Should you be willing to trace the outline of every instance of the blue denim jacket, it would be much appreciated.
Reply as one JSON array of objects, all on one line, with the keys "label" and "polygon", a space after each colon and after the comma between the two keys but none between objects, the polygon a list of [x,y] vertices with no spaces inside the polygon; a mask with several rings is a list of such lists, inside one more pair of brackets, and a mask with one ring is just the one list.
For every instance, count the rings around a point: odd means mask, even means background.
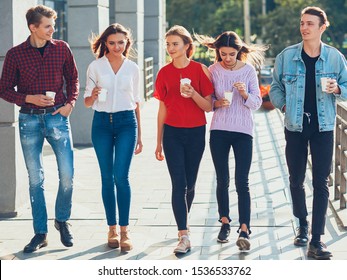
[{"label": "blue denim jacket", "polygon": [[[275,66],[273,74],[273,80],[270,91],[270,99],[274,106],[282,110],[285,104],[286,107],[285,114],[285,126],[288,130],[293,131],[301,132],[303,128],[304,102],[305,94],[305,65],[301,55],[303,45],[303,41],[301,43],[287,47],[276,57]],[[319,131],[330,131],[334,130],[336,114],[336,99],[347,100],[347,63],[345,57],[336,49],[321,42],[321,53],[315,65],[316,71],[316,88],[317,108],[319,127]],[[321,77],[327,77],[336,79],[341,91],[340,95],[329,94],[322,92],[320,80]]]}]

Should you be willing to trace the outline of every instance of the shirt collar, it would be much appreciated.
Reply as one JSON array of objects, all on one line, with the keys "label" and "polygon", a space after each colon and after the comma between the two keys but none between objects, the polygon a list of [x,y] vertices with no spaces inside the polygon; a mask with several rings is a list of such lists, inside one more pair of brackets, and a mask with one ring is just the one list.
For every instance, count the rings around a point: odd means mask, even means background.
[{"label": "shirt collar", "polygon": [[[319,59],[326,60],[327,52],[327,45],[325,43],[321,42],[320,45],[321,45],[320,56],[319,54]],[[302,42],[298,44],[298,47],[295,54],[293,58],[293,60],[301,60],[301,55],[303,47],[303,40]]]},{"label": "shirt collar", "polygon": [[[30,43],[30,37],[29,35],[25,43],[24,47],[28,49],[30,48],[34,48]],[[48,40],[48,45],[53,44],[51,45],[56,45],[56,44],[55,40],[50,40],[49,42]]]},{"label": "shirt collar", "polygon": [[301,57],[301,55],[303,47],[303,40],[302,42],[298,44],[298,47],[295,54],[293,58],[293,60],[302,60]]}]

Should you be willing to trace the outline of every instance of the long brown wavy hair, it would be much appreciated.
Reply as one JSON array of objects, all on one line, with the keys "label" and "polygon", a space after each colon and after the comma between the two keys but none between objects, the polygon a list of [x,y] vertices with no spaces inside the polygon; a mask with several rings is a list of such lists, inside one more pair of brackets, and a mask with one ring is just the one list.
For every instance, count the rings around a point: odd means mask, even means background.
[{"label": "long brown wavy hair", "polygon": [[110,51],[106,48],[106,43],[108,36],[113,34],[120,33],[124,34],[127,40],[125,49],[123,53],[124,56],[127,57],[129,56],[132,49],[133,40],[132,39],[131,31],[122,25],[118,23],[114,23],[107,27],[104,32],[100,35],[98,35],[92,34],[90,40],[92,52],[96,55],[97,59],[102,57]]},{"label": "long brown wavy hair", "polygon": [[210,37],[205,35],[193,34],[199,43],[211,49],[215,49],[215,62],[222,61],[219,51],[220,47],[230,47],[238,50],[237,59],[244,62],[248,62],[258,68],[264,63],[265,57],[265,52],[269,47],[265,45],[255,45],[257,44],[248,45],[242,41],[240,37],[235,32],[231,31],[226,31],[215,38]]}]

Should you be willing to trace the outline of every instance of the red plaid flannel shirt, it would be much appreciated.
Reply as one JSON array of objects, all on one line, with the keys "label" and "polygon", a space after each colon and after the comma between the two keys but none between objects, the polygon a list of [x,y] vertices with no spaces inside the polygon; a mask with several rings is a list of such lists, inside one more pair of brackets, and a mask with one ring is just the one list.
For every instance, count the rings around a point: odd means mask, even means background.
[{"label": "red plaid flannel shirt", "polygon": [[[59,105],[69,103],[73,106],[78,97],[79,91],[78,71],[71,50],[66,42],[59,40],[50,40],[44,51],[43,57],[38,50],[30,45],[30,36],[26,41],[19,45],[12,48],[7,52],[4,63],[0,84],[0,97],[9,102],[17,104],[19,106],[30,108],[43,108],[33,104],[25,103],[26,95],[45,94],[46,91],[52,91],[56,92],[55,105]],[[64,92],[64,80],[66,88],[66,95]]]}]

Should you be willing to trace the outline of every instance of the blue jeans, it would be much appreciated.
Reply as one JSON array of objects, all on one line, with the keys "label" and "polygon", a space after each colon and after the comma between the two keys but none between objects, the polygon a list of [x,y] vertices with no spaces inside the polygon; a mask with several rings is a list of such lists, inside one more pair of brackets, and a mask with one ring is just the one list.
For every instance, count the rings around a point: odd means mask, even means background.
[{"label": "blue jeans", "polygon": [[55,204],[55,218],[61,222],[67,221],[70,217],[71,213],[74,171],[73,164],[73,147],[69,119],[59,114],[53,116],[52,114],[27,114],[19,113],[20,138],[26,166],[29,177],[29,192],[32,211],[34,230],[35,234],[42,234],[47,233],[47,216],[46,203],[44,193],[44,174],[42,153],[44,140],[45,138],[51,146],[55,154],[58,168],[59,182],[59,186]]},{"label": "blue jeans", "polygon": [[118,204],[119,218],[119,226],[127,226],[129,223],[129,218],[131,194],[129,179],[129,172],[131,161],[133,157],[137,140],[137,123],[135,111],[124,111],[113,113],[99,112],[95,110],[92,126],[92,140],[100,168],[102,184],[102,197],[107,219],[108,226],[117,225],[116,216],[116,204]]},{"label": "blue jeans", "polygon": [[191,128],[179,128],[167,125],[164,126],[163,141],[163,147],[172,183],[172,205],[175,218],[178,228],[178,230],[187,230],[187,219],[195,194],[195,186],[200,163],[205,147],[205,125],[203,126]]},{"label": "blue jeans", "polygon": [[253,140],[252,136],[243,133],[218,130],[212,130],[210,134],[210,148],[213,161],[216,172],[217,182],[217,190],[216,190],[218,206],[219,218],[226,217],[231,221],[229,214],[229,185],[230,181],[229,168],[229,154],[232,146],[235,159],[235,182],[238,199],[239,225],[246,224],[248,229],[250,230],[250,219],[251,209],[249,185],[249,175],[252,159],[252,144]]}]

